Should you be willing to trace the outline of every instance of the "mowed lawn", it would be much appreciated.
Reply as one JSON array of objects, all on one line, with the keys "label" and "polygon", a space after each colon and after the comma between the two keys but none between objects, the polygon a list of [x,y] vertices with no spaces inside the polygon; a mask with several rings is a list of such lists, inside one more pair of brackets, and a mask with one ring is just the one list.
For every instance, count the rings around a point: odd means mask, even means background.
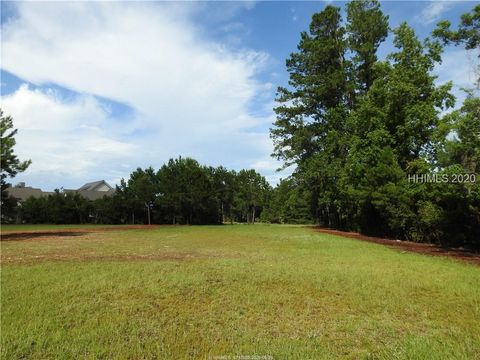
[{"label": "mowed lawn", "polygon": [[1,242],[1,353],[3,359],[197,359],[261,359],[376,359],[480,359],[480,267],[445,258],[406,253],[380,245],[319,233],[303,226],[247,225],[164,227],[141,230],[119,230]]}]

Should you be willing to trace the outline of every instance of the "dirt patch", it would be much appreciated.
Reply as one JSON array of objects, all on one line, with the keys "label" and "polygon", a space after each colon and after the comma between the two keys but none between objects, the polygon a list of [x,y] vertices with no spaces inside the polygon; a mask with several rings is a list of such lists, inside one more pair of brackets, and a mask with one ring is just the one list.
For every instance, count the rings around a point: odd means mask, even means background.
[{"label": "dirt patch", "polygon": [[87,234],[86,232],[70,231],[60,231],[55,232],[35,232],[9,233],[1,235],[1,241],[9,241],[30,240],[35,239],[41,237],[64,237],[81,236]]},{"label": "dirt patch", "polygon": [[323,233],[341,236],[375,243],[385,245],[402,250],[435,256],[445,256],[475,264],[480,266],[480,253],[476,253],[460,248],[453,248],[443,247],[433,244],[417,243],[408,241],[396,240],[366,236],[358,233],[341,231],[330,229],[317,227],[313,227],[314,230]]},{"label": "dirt patch", "polygon": [[108,227],[83,228],[80,226],[77,228],[59,229],[57,230],[53,229],[45,230],[34,230],[10,231],[2,232],[0,235],[0,241],[9,241],[32,240],[42,237],[59,237],[80,236],[89,233],[126,230],[138,230],[153,229],[159,226],[155,225],[132,225],[130,226]]}]

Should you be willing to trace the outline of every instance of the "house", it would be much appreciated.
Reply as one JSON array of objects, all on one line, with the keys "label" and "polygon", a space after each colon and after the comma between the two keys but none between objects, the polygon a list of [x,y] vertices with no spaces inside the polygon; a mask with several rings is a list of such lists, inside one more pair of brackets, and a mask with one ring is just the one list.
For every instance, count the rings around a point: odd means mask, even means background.
[{"label": "house", "polygon": [[94,200],[102,198],[104,196],[111,196],[115,193],[115,189],[110,186],[105,180],[98,181],[87,183],[82,186],[78,189],[74,190],[70,189],[64,189],[64,193],[77,193],[90,200]]},{"label": "house", "polygon": [[45,192],[38,188],[36,188],[25,186],[25,182],[21,182],[16,185],[13,187],[6,188],[9,195],[15,198],[19,201],[23,201],[30,197],[39,197],[46,196],[50,194],[53,194],[53,192]]},{"label": "house", "polygon": [[[104,196],[111,196],[115,193],[115,189],[110,186],[105,180],[101,180],[99,181],[91,182],[85,184],[78,189],[63,189],[63,193],[77,193],[86,198],[90,200],[94,200],[102,198]],[[47,196],[54,193],[40,190],[42,189],[25,186],[25,183],[20,183],[16,185],[7,189],[8,195],[15,197],[19,201],[23,201],[32,196],[37,197]]]},{"label": "house", "polygon": [[77,190],[78,191],[92,191],[107,192],[114,189],[105,181],[103,180],[99,181],[84,184],[84,185]]}]

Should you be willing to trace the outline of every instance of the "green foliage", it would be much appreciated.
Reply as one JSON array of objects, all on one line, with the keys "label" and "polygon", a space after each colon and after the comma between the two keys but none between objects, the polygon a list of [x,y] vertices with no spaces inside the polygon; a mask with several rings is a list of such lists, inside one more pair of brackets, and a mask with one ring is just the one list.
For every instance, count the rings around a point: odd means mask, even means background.
[{"label": "green foliage", "polygon": [[2,223],[5,222],[12,221],[16,205],[16,201],[8,196],[6,190],[11,184],[7,183],[7,178],[12,178],[20,172],[25,171],[31,163],[31,160],[22,161],[16,156],[13,149],[16,143],[15,136],[17,133],[17,129],[13,129],[13,120],[11,116],[4,116],[3,110],[0,108],[0,159],[1,163],[0,172],[1,200],[1,215]]},{"label": "green foliage", "polygon": [[248,223],[253,223],[259,215],[263,207],[268,203],[269,195],[271,191],[271,187],[267,182],[264,177],[259,174],[254,170],[241,170],[237,175],[237,189],[234,200],[236,216],[240,221],[245,221]]},{"label": "green foliage", "polygon": [[347,38],[349,49],[355,54],[352,59],[354,75],[355,90],[362,94],[366,93],[369,89],[378,75],[374,66],[377,61],[377,57],[376,53],[378,48],[388,35],[388,17],[381,12],[379,1],[365,0],[367,1],[354,1],[350,2],[346,5],[347,11],[347,23],[346,28],[348,36]]},{"label": "green foliage", "polygon": [[310,215],[309,194],[300,186],[296,182],[296,178],[290,178],[286,179],[282,179],[278,185],[272,190],[270,198],[268,202],[268,206],[262,213],[261,220],[266,222],[275,223],[284,223],[303,224],[312,223],[312,219]]},{"label": "green foliage", "polygon": [[214,191],[214,195],[216,199],[217,203],[219,218],[219,222],[225,222],[228,218],[232,223],[233,219],[233,215],[235,195],[237,188],[236,174],[235,171],[230,171],[221,166],[216,168],[212,167],[206,169],[209,175]]},{"label": "green foliage", "polygon": [[306,161],[321,148],[321,141],[328,133],[331,123],[325,121],[329,111],[342,104],[347,85],[345,74],[344,54],[345,52],[344,29],[341,25],[340,9],[332,6],[327,6],[324,11],[313,16],[309,34],[303,32],[298,46],[299,52],[291,54],[286,63],[290,76],[289,84],[294,89],[279,87],[277,101],[281,104],[274,109],[277,115],[277,119],[272,130],[272,136],[275,146],[274,155],[288,164]]},{"label": "green foliage", "polygon": [[480,172],[480,98],[474,96],[473,92],[470,91],[461,108],[447,115],[442,119],[443,125],[437,146],[439,165],[444,167],[456,164],[460,164],[465,172],[470,173],[476,173]]},{"label": "green foliage", "polygon": [[446,237],[453,243],[469,247],[478,247],[480,236],[480,112],[480,98],[474,96],[473,92],[469,90],[468,95],[461,108],[448,114],[443,118],[436,137],[436,166],[442,170],[441,174],[447,175],[451,178],[457,174],[467,175],[476,178],[476,182],[467,182],[452,184],[444,183],[435,185],[429,194],[429,198],[442,209],[445,215],[442,222],[439,226]]},{"label": "green foliage", "polygon": [[[382,61],[378,61],[376,51],[388,34],[388,17],[384,16],[377,1],[356,1],[346,5],[347,22],[342,23],[339,8],[328,6],[320,13],[313,15],[309,34],[302,32],[297,51],[286,62],[290,75],[289,88],[278,88],[277,120],[271,133],[275,146],[274,156],[284,161],[286,166],[296,164],[293,178],[300,193],[309,195],[310,215],[319,225],[359,231],[369,234],[421,241],[478,247],[479,212],[478,184],[456,184],[448,183],[428,184],[408,183],[407,178],[415,174],[479,174],[480,117],[479,100],[471,92],[461,109],[441,118],[439,113],[453,107],[455,99],[450,93],[451,82],[439,85],[433,72],[435,65],[441,62],[442,45],[439,41],[419,40],[413,29],[404,22],[393,31],[393,43],[396,49]],[[478,5],[472,13],[464,15],[459,29],[455,34],[446,26],[435,34],[446,42],[465,42],[468,49],[478,45]],[[276,213],[268,215],[277,221],[283,221],[284,207],[271,204]]]},{"label": "green foliage", "polygon": [[75,193],[66,193],[55,190],[54,194],[42,197],[31,197],[22,202],[19,208],[20,216],[23,221],[27,223],[35,223],[39,224],[43,223],[58,224],[79,224],[89,222],[92,211],[92,203],[80,195]]},{"label": "green foliage", "polygon": [[148,224],[148,210],[150,210],[151,223],[164,224],[218,224],[228,220],[233,221],[253,223],[257,220],[269,203],[272,190],[265,178],[253,170],[229,171],[222,167],[215,168],[202,166],[194,159],[180,157],[176,159],[171,159],[156,172],[152,167],[144,169],[138,168],[132,172],[127,180],[122,179],[113,196],[90,201],[75,193],[66,193],[56,190],[54,194],[37,198],[31,197],[15,208],[21,222],[30,223],[75,224],[84,223],[107,224]]},{"label": "green foliage", "polygon": [[446,43],[464,44],[466,49],[477,49],[480,45],[480,5],[476,5],[470,13],[462,14],[460,24],[457,30],[451,30],[451,22],[447,20],[442,21],[437,24],[437,28],[434,30],[433,35],[441,39]]},{"label": "green foliage", "polygon": [[206,169],[200,166],[197,161],[190,158],[180,158],[176,159],[170,159],[168,164],[162,166],[157,174],[158,184],[158,194],[155,204],[162,212],[160,222],[165,222],[175,224],[179,223],[194,224],[217,223],[219,218],[217,213],[218,209],[213,190],[213,185]]}]

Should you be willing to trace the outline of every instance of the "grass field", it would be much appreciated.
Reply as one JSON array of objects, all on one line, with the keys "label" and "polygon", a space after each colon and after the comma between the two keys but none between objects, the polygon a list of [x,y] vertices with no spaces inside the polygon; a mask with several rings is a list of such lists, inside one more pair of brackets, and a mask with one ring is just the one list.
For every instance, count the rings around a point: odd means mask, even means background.
[{"label": "grass field", "polygon": [[442,258],[402,252],[380,245],[315,232],[309,228],[275,225],[235,225],[227,226],[178,227],[100,232],[2,242],[1,303],[1,342],[3,359],[112,359],[184,359],[189,358],[236,359],[364,359],[480,359],[480,267]]}]

